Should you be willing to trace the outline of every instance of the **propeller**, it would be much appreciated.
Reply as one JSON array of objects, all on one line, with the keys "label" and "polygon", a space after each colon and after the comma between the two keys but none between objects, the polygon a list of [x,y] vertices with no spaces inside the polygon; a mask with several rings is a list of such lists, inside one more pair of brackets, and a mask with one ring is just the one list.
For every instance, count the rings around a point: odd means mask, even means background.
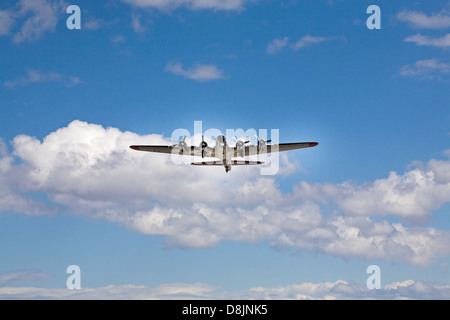
[{"label": "propeller", "polygon": [[188,147],[186,142],[185,140],[186,138],[186,134],[181,141],[176,145],[174,146],[181,148],[182,153],[189,152],[189,147]]},{"label": "propeller", "polygon": [[236,145],[237,151],[240,157],[244,157],[245,153],[245,144],[251,142],[249,141],[245,141],[239,140],[235,137],[233,137],[236,142]]},{"label": "propeller", "polygon": [[267,141],[263,139],[261,139],[255,134],[256,139],[257,137],[258,142],[268,143],[272,141],[271,140],[267,140]]},{"label": "propeller", "polygon": [[261,139],[255,134],[256,139],[257,137],[258,143],[258,150],[259,148],[260,152],[264,152],[265,149],[266,151],[266,147],[267,143],[271,142],[271,140],[267,140]]},{"label": "propeller", "polygon": [[204,140],[204,136],[202,133],[202,141],[200,147],[201,145],[202,158],[204,158],[205,154],[205,148],[209,147],[208,146],[208,145]]}]

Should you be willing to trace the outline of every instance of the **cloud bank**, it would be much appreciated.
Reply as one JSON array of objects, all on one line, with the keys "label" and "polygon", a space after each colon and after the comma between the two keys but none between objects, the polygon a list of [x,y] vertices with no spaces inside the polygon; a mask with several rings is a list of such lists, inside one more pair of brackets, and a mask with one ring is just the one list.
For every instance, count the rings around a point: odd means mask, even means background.
[{"label": "cloud bank", "polygon": [[190,284],[180,283],[164,284],[153,287],[130,285],[109,286],[98,288],[83,288],[79,290],[59,289],[48,289],[32,287],[0,287],[0,299],[102,299],[106,300],[129,299],[163,299],[167,300],[184,299],[197,299],[256,300],[310,300],[381,299],[385,300],[402,299],[450,299],[450,285],[439,285],[434,283],[409,280],[387,284],[380,289],[370,290],[365,286],[341,280],[333,282],[312,283],[308,282],[276,287],[255,287],[241,291],[226,291],[204,283],[196,283]]},{"label": "cloud bank", "polygon": [[[260,176],[257,167],[237,167],[228,175],[214,167],[193,168],[193,166],[171,163],[170,156],[133,151],[128,146],[135,144],[170,144],[170,140],[155,134],[143,136],[130,132],[75,120],[67,126],[49,134],[42,141],[27,135],[16,136],[12,142],[12,151],[8,153],[6,143],[2,144],[0,162],[0,210],[32,215],[43,214],[74,214],[115,222],[133,231],[149,235],[163,235],[168,248],[206,248],[215,246],[221,240],[255,242],[268,240],[273,246],[324,253],[345,258],[374,259],[402,261],[421,266],[431,265],[437,258],[450,255],[450,231],[421,226],[431,218],[432,212],[450,201],[450,160],[433,159],[401,174],[392,171],[387,177],[360,185],[344,182],[340,184],[299,182],[289,194],[280,190],[274,177]],[[48,200],[44,203],[26,196],[30,194],[45,194]],[[387,219],[394,218],[402,222],[391,223]]]}]

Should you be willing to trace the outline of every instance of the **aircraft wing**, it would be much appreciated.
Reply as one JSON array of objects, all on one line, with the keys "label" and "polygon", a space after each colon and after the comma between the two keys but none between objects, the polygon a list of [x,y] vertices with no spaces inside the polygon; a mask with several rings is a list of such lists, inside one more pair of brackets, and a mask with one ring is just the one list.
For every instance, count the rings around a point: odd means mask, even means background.
[{"label": "aircraft wing", "polygon": [[136,150],[151,152],[162,153],[170,154],[174,152],[175,153],[182,155],[194,155],[195,147],[191,146],[189,151],[184,153],[183,149],[179,148],[180,150],[179,152],[175,151],[173,151],[174,147],[175,146],[157,145],[133,145],[129,148]]},{"label": "aircraft wing", "polygon": [[[284,143],[273,145],[266,145],[266,152],[260,152],[255,145],[245,146],[245,156],[252,155],[262,153],[266,153],[279,152],[297,149],[313,147],[319,144],[316,142],[301,142],[297,143]],[[182,155],[198,156],[201,155],[201,151],[193,146],[188,147],[188,152],[186,152],[181,148],[172,146],[162,145],[133,145],[129,148],[136,150],[151,152],[161,153],[172,154],[172,153]],[[209,151],[208,157],[215,157],[215,149],[211,148]],[[238,156],[238,151],[236,147],[234,147],[234,157]],[[178,148],[175,151],[174,148]]]},{"label": "aircraft wing", "polygon": [[[316,142],[301,142],[299,143],[283,143],[276,145],[267,145],[267,153],[285,151],[297,149],[306,148],[317,146],[319,144]],[[278,151],[277,149],[278,146]]]},{"label": "aircraft wing", "polygon": [[[260,154],[285,151],[297,149],[313,147],[319,144],[316,142],[300,142],[298,143],[284,143],[272,145],[266,145],[266,150],[261,152],[257,147],[256,145],[245,146],[245,156]],[[234,146],[234,155],[235,157],[239,155],[238,148]]]}]

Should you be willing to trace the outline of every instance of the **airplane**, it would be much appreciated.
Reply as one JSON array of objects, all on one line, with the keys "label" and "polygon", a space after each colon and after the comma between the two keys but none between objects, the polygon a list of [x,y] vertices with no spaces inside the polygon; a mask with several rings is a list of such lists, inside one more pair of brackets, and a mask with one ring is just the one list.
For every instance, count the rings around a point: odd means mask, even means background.
[{"label": "airplane", "polygon": [[205,166],[209,165],[216,166],[224,166],[227,174],[231,170],[231,165],[259,165],[265,163],[261,161],[243,160],[237,160],[232,158],[249,156],[258,154],[262,154],[292,150],[317,146],[319,142],[304,142],[292,143],[268,144],[272,140],[264,140],[255,135],[258,141],[257,145],[247,145],[250,141],[245,141],[239,140],[233,137],[236,142],[235,147],[229,146],[225,135],[219,135],[216,139],[216,143],[214,147],[210,147],[204,139],[204,135],[202,135],[202,140],[199,147],[192,146],[188,146],[186,142],[186,134],[183,139],[176,144],[171,146],[161,145],[131,145],[130,148],[135,150],[160,153],[184,155],[219,158],[220,160],[196,162],[192,162],[191,165],[200,166]]}]

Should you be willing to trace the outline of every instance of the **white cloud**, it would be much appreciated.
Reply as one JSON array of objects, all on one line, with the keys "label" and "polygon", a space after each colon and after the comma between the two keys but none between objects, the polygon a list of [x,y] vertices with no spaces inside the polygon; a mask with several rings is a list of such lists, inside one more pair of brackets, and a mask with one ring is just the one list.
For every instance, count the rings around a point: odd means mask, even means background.
[{"label": "white cloud", "polygon": [[390,300],[397,299],[450,299],[450,285],[419,281],[408,280],[390,283],[379,289],[370,290],[364,285],[352,283],[342,280],[331,282],[324,282],[314,283],[310,282],[298,283],[276,287],[253,287],[246,290],[234,291],[225,291],[204,283],[195,283],[191,284],[179,283],[163,284],[153,287],[130,285],[109,286],[97,288],[83,288],[78,290],[58,289],[51,289],[32,287],[0,287],[0,299],[81,299],[110,300],[125,299],[130,300],[137,299],[142,300],[146,299],[183,300],[201,299],[252,300],[340,300],[351,299],[355,300],[372,299]]},{"label": "white cloud", "polygon": [[174,283],[172,284],[163,284],[155,287],[151,287],[131,285],[121,285],[119,286],[111,285],[99,288],[83,288],[75,290],[63,289],[46,289],[34,287],[0,287],[0,299],[63,299],[67,300],[72,299],[91,299],[96,300],[103,299],[107,300],[130,299],[146,300],[153,299],[207,299],[216,289],[206,284],[198,283],[190,284]]},{"label": "white cloud", "polygon": [[15,282],[25,281],[29,281],[42,280],[52,278],[52,275],[46,273],[40,270],[36,269],[29,269],[27,270],[19,270],[12,272],[7,273],[0,276],[0,286],[6,286],[11,284]]},{"label": "white cloud", "polygon": [[209,65],[199,64],[187,69],[183,68],[182,64],[177,62],[170,62],[166,65],[165,70],[172,73],[192,80],[201,81],[201,82],[219,79],[224,79],[225,77],[223,74],[223,72],[213,65]]},{"label": "white cloud", "polygon": [[332,300],[337,299],[341,300],[346,299],[380,299],[384,300],[401,299],[448,299],[450,292],[450,285],[442,285],[426,282],[409,280],[388,284],[380,289],[374,290],[368,289],[365,285],[361,285],[340,280],[334,282],[312,283],[309,282],[284,286],[268,288],[258,287],[250,289],[245,295],[255,299],[321,299]]},{"label": "white cloud", "polygon": [[[55,213],[54,209],[36,201],[26,197],[17,185],[16,180],[22,178],[23,172],[20,170],[21,166],[15,165],[13,156],[7,154],[7,149],[4,145],[3,140],[1,140],[0,169],[0,211],[9,211],[18,212],[30,215],[47,214]],[[18,175],[15,178],[14,175]]]},{"label": "white cloud", "polygon": [[99,29],[106,24],[107,24],[106,22],[100,19],[89,17],[86,22],[83,22],[82,27],[82,29],[87,30],[97,30]]},{"label": "white cloud", "polygon": [[332,38],[320,37],[316,37],[308,35],[306,35],[296,42],[293,46],[294,50],[298,50],[316,44],[326,41],[330,40]]},{"label": "white cloud", "polygon": [[448,34],[442,37],[438,38],[433,38],[428,36],[424,36],[420,34],[418,34],[411,36],[408,37],[403,41],[408,42],[413,42],[420,46],[425,46],[444,47],[450,47],[450,34]]},{"label": "white cloud", "polygon": [[35,83],[52,82],[59,82],[63,83],[67,87],[71,87],[75,85],[83,83],[77,76],[67,76],[56,72],[52,72],[44,73],[40,71],[36,70],[28,69],[27,76],[18,78],[14,80],[8,80],[3,82],[4,86],[10,89]]},{"label": "white cloud", "polygon": [[[384,215],[394,215],[412,221],[419,221],[430,216],[431,211],[440,207],[445,203],[450,200],[450,180],[441,181],[435,178],[444,168],[437,168],[433,165],[432,167],[426,169],[416,168],[400,175],[395,172],[391,172],[387,178],[377,180],[373,182],[358,186],[351,183],[344,183],[339,185],[327,184],[321,185],[320,188],[322,195],[326,195],[334,200],[341,210],[345,211],[348,215],[359,216]],[[299,187],[298,192],[302,192],[304,184]],[[429,162],[434,164],[435,160]]]},{"label": "white cloud", "polygon": [[9,35],[11,31],[13,25],[15,21],[14,16],[14,15],[11,11],[3,10],[4,11],[0,11],[0,35]]},{"label": "white cloud", "polygon": [[132,17],[132,21],[131,26],[132,24],[132,29],[137,33],[142,33],[146,31],[146,27],[141,23],[141,19],[140,15],[133,14]]},{"label": "white cloud", "polygon": [[448,63],[442,62],[437,59],[429,59],[425,60],[420,60],[416,62],[412,65],[407,65],[402,67],[400,71],[400,76],[413,77],[422,77],[431,79],[435,78],[439,78],[443,75],[446,75],[450,73],[450,64]]},{"label": "white cloud", "polygon": [[[336,37],[318,37],[309,35],[305,35],[300,39],[290,46],[295,51],[311,46],[324,42],[339,39]],[[269,42],[267,46],[266,51],[270,54],[275,54],[281,51],[285,47],[289,45],[289,40],[288,36],[283,38],[276,38]]]},{"label": "white cloud", "polygon": [[172,10],[177,8],[200,9],[223,10],[243,10],[245,2],[246,4],[250,0],[122,0],[125,2],[134,6],[142,8],[155,8],[161,10]]},{"label": "white cloud", "polygon": [[403,22],[409,23],[411,27],[415,28],[428,29],[442,29],[450,27],[450,16],[447,11],[444,10],[436,14],[428,15],[422,12],[405,10],[397,13],[397,19]]},{"label": "white cloud", "polygon": [[115,44],[125,43],[126,42],[126,38],[122,35],[118,34],[119,35],[115,35],[110,38],[110,41]]},{"label": "white cloud", "polygon": [[14,34],[13,41],[16,43],[27,41],[31,41],[39,39],[43,33],[50,31],[54,31],[60,17],[64,15],[66,7],[64,1],[54,0],[20,0],[17,5],[18,6],[18,10],[11,14],[18,20],[25,19],[19,31]]},{"label": "white cloud", "polygon": [[[415,265],[426,266],[432,264],[437,258],[449,255],[450,231],[427,227],[409,227],[399,223],[391,223],[379,218],[393,216],[415,223],[426,221],[434,210],[450,202],[450,161],[432,159],[427,164],[400,174],[392,173],[386,178],[362,185],[346,184],[310,184],[301,181],[291,193],[282,193],[273,177],[260,176],[257,167],[236,167],[228,174],[223,173],[223,168],[207,167],[194,168],[188,165],[177,165],[171,162],[170,155],[153,154],[131,150],[129,146],[135,144],[171,144],[168,140],[159,135],[144,136],[74,120],[69,125],[50,134],[41,141],[27,135],[19,135],[13,139],[11,155],[4,148],[0,163],[0,210],[8,210],[30,214],[42,214],[54,211],[75,213],[120,224],[131,230],[145,234],[164,236],[167,247],[199,248],[212,247],[222,240],[253,242],[268,240],[274,247],[285,247],[329,254],[346,258],[373,259],[404,261]],[[26,193],[45,193],[51,204],[44,205],[28,199]],[[282,163],[287,163],[287,171],[291,170],[287,157]],[[216,190],[227,190],[226,196]]]},{"label": "white cloud", "polygon": [[285,37],[281,39],[279,38],[273,39],[267,46],[267,51],[269,54],[273,54],[277,53],[283,49],[288,43],[289,39],[288,37]]}]

